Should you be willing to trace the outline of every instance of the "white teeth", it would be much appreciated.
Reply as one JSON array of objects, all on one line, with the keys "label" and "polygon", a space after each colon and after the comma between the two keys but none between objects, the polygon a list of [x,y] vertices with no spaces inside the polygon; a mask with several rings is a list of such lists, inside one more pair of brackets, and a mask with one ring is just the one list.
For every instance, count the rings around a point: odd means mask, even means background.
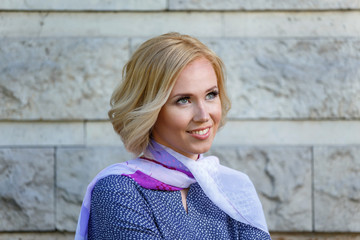
[{"label": "white teeth", "polygon": [[207,133],[208,133],[209,129],[208,127],[207,129],[196,131],[192,131],[191,133],[199,135],[203,135]]}]

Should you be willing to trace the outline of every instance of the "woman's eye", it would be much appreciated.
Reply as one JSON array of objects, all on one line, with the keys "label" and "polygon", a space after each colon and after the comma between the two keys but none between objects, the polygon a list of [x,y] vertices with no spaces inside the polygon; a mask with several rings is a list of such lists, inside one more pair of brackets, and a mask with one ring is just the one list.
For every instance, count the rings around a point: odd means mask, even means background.
[{"label": "woman's eye", "polygon": [[216,98],[216,97],[218,94],[218,92],[216,91],[215,91],[208,93],[206,96],[206,100],[210,100]]},{"label": "woman's eye", "polygon": [[178,99],[176,103],[180,104],[183,105],[181,104],[185,104],[189,103],[189,98],[187,97],[183,97],[185,98],[180,98],[179,101]]}]

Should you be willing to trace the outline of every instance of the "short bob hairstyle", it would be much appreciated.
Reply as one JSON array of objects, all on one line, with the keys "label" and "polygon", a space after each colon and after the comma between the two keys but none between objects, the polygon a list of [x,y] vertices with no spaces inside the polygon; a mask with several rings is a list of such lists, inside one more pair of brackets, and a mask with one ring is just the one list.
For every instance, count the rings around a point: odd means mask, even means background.
[{"label": "short bob hairstyle", "polygon": [[122,74],[123,79],[119,86],[114,90],[110,102],[111,108],[108,114],[115,131],[119,134],[127,150],[137,155],[141,154],[145,149],[149,143],[151,136],[152,129],[157,119],[159,113],[162,107],[167,101],[179,74],[187,65],[196,59],[204,57],[211,62],[216,74],[218,83],[219,93],[222,109],[222,118],[219,126],[224,125],[227,112],[229,111],[231,104],[225,90],[224,66],[220,58],[206,46],[197,39],[187,35],[182,35],[178,33],[167,33],[148,40],[141,45],[134,53],[123,69]]}]

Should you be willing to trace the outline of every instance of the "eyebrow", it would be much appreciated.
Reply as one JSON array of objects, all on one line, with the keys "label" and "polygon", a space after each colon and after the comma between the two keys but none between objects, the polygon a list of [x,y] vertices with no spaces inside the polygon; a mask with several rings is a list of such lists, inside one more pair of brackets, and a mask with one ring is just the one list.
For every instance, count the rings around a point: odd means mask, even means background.
[{"label": "eyebrow", "polygon": [[[178,94],[177,94],[171,97],[172,98],[180,97],[185,96],[191,96],[194,94],[188,93],[180,93]],[[218,89],[218,86],[216,85],[212,87],[205,91],[206,93],[209,92],[214,91],[212,90]]]}]

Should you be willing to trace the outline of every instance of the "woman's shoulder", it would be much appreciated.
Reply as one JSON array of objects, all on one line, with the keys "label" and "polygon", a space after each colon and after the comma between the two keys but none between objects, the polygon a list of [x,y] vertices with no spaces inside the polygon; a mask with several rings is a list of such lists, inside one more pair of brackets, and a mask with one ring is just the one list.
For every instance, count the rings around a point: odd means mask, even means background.
[{"label": "woman's shoulder", "polygon": [[109,192],[135,192],[139,191],[139,187],[137,183],[132,179],[129,177],[122,175],[117,175],[113,174],[115,175],[109,175],[97,181],[94,187],[93,192],[99,191],[104,192],[104,191]]},{"label": "woman's shoulder", "polygon": [[91,196],[91,205],[101,204],[109,204],[120,203],[125,205],[129,205],[133,206],[138,205],[146,205],[142,191],[141,187],[131,178],[123,175],[109,175],[97,181],[92,191]]},{"label": "woman's shoulder", "polygon": [[120,175],[109,175],[96,182],[91,195],[91,202],[89,224],[89,239],[103,239],[111,237],[111,239],[159,239],[153,236],[158,236],[158,235],[151,210],[143,194],[140,186],[133,180],[129,177]]},{"label": "woman's shoulder", "polygon": [[99,206],[103,207],[107,206],[110,208],[117,207],[121,206],[125,208],[140,209],[148,211],[148,205],[145,200],[144,195],[140,186],[133,180],[129,177],[121,175],[109,175],[99,180],[95,185],[91,195],[91,206]]}]

